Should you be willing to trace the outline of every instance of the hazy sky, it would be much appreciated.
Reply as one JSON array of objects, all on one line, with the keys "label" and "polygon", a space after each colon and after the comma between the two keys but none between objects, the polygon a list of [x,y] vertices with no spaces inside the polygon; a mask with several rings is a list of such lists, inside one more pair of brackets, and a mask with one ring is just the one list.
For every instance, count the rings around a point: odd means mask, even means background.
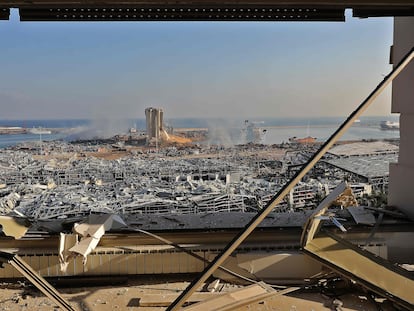
[{"label": "hazy sky", "polygon": [[[157,22],[41,23],[19,22],[15,10],[10,21],[0,21],[0,119],[95,118],[120,117],[143,118],[145,106],[163,107],[167,117],[246,117],[321,116],[343,116],[353,110],[389,72],[389,47],[392,43],[392,18],[354,19],[348,13],[346,22],[329,23],[311,22],[304,23],[286,22]],[[368,113],[372,115],[381,115],[390,113],[389,92]]]}]

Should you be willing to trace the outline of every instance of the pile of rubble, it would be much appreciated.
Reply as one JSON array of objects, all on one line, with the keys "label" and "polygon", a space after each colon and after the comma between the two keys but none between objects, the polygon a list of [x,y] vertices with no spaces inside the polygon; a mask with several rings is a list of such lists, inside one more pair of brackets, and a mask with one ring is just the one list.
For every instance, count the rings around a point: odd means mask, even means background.
[{"label": "pile of rubble", "polygon": [[[89,214],[93,212],[123,214],[200,213],[227,212],[231,211],[244,212],[256,211],[266,204],[282,185],[284,179],[266,180],[257,176],[257,167],[251,164],[252,158],[242,157],[233,150],[220,150],[217,157],[171,157],[171,150],[166,150],[164,154],[145,154],[137,152],[128,157],[112,160],[106,160],[89,156],[81,156],[87,151],[91,150],[92,146],[75,146],[61,142],[49,142],[42,145],[43,152],[47,151],[49,156],[43,157],[36,156],[36,145],[31,148],[27,145],[19,150],[6,149],[0,151],[0,214],[5,215],[12,213],[36,220],[65,218]],[[310,194],[319,191],[321,187],[316,183],[312,186],[307,186]],[[313,195],[304,198],[303,203],[297,200],[296,204],[303,206],[313,200]],[[293,206],[286,201],[280,207],[281,212],[287,210]],[[303,189],[303,184],[296,189]],[[66,157],[58,156],[66,153]]]}]

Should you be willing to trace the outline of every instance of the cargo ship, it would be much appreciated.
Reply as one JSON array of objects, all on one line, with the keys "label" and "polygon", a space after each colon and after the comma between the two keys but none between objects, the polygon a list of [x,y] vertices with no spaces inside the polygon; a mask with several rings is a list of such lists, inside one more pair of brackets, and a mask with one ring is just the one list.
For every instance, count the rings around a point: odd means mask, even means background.
[{"label": "cargo ship", "polygon": [[385,121],[381,121],[380,126],[381,129],[384,130],[399,130],[400,126],[399,122]]}]

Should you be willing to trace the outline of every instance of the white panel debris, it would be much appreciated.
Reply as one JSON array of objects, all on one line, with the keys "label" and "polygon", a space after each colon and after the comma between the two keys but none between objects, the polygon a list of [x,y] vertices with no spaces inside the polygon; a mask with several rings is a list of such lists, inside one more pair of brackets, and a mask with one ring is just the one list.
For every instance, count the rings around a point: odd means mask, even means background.
[{"label": "white panel debris", "polygon": [[[106,231],[115,230],[127,227],[124,221],[117,215],[112,215],[108,214],[102,215],[92,215],[89,216],[87,223],[75,224],[73,228],[74,234],[69,235],[61,234],[60,235],[59,258],[62,271],[66,271],[67,266],[70,260],[79,255],[83,257],[83,264],[85,265],[87,260],[87,256],[96,248],[101,238],[105,233]],[[79,235],[80,239],[78,240]]]},{"label": "white panel debris", "polygon": [[69,261],[73,256],[73,254],[68,250],[78,243],[78,236],[75,234],[68,234],[60,233],[59,246],[59,259],[60,267],[61,271],[65,273],[67,269],[69,262]]}]

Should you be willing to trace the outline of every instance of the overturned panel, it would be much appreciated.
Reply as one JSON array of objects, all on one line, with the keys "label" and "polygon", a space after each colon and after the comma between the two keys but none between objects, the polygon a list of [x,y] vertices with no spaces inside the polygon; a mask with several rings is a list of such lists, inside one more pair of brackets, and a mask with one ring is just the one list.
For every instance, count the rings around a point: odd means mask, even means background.
[{"label": "overturned panel", "polygon": [[10,16],[10,9],[6,8],[0,8],[0,20],[8,20]]},{"label": "overturned panel", "polygon": [[296,7],[260,5],[249,6],[245,5],[185,5],[181,6],[177,5],[162,5],[156,6],[141,5],[137,6],[109,6],[105,8],[99,7],[39,7],[27,9],[22,7],[20,10],[20,17],[21,21],[345,21],[344,13],[345,7],[336,8],[322,7]]},{"label": "overturned panel", "polygon": [[333,270],[351,279],[356,281],[365,287],[410,309],[413,309],[414,301],[414,297],[412,294],[414,291],[414,276],[407,271],[379,257],[374,256],[370,252],[365,251],[350,243],[328,233],[328,236],[323,236],[317,237],[307,242],[304,246],[304,251],[309,255],[329,267]]}]

